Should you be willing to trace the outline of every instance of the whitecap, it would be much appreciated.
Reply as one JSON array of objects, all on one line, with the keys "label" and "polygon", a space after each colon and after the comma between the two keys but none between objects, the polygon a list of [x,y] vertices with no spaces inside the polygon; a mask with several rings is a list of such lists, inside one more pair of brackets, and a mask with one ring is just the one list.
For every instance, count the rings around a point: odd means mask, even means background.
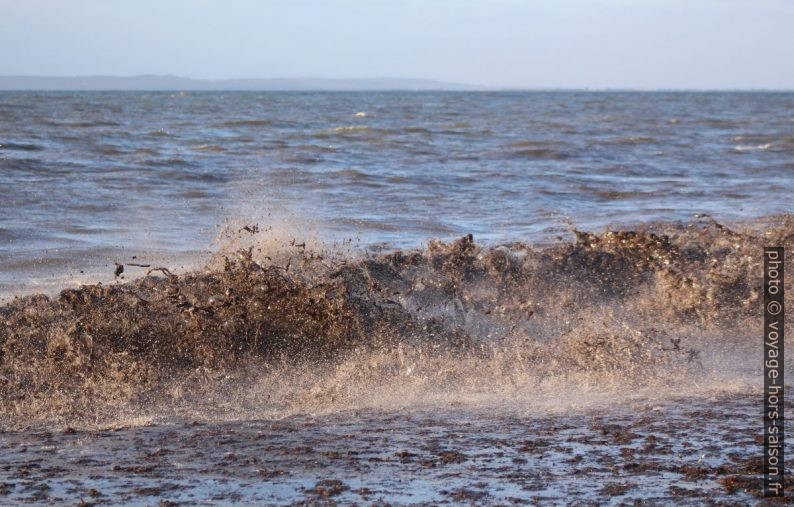
[{"label": "whitecap", "polygon": [[759,151],[766,151],[770,149],[772,145],[771,143],[763,143],[765,144],[754,145],[756,146],[744,145],[738,145],[734,147],[734,151],[740,152]]}]

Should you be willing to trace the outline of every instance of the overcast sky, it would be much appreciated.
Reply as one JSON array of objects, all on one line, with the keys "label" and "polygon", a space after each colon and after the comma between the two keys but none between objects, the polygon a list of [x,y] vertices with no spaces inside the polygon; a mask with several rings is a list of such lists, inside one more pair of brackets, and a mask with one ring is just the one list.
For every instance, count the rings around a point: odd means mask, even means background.
[{"label": "overcast sky", "polygon": [[396,77],[423,78],[496,86],[543,88],[794,88],[794,0],[230,0],[0,0],[0,75],[96,75],[174,74],[193,78],[288,77]]}]

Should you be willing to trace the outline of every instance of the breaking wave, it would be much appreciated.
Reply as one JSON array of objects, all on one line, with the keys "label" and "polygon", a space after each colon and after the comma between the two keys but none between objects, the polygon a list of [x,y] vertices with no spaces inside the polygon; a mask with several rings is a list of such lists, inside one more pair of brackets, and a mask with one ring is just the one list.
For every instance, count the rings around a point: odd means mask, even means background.
[{"label": "breaking wave", "polygon": [[725,226],[706,216],[687,224],[660,224],[597,234],[575,231],[575,238],[538,249],[522,242],[480,247],[470,235],[450,243],[431,241],[425,248],[384,253],[335,252],[292,240],[277,251],[261,247],[269,231],[253,226],[239,232],[251,241],[249,247],[219,254],[204,271],[178,275],[155,265],[145,277],[123,284],[89,285],[63,291],[55,298],[39,295],[17,299],[0,310],[0,425],[6,427],[59,424],[91,426],[177,417],[272,417],[329,410],[495,400],[514,403],[523,397],[557,399],[562,391],[614,390],[664,384],[718,370],[722,360],[735,381],[759,322],[763,244],[793,247],[794,217],[785,214],[750,224]]}]

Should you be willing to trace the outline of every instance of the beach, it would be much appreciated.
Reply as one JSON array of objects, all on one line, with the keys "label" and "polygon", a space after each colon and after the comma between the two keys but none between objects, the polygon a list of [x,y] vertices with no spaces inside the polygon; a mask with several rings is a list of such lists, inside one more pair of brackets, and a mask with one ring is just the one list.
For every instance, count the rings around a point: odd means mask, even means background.
[{"label": "beach", "polygon": [[760,499],[761,472],[758,392],[724,396],[656,400],[640,399],[606,408],[560,412],[550,415],[526,415],[447,407],[389,412],[365,410],[317,417],[296,416],[283,419],[122,427],[93,431],[68,430],[0,434],[0,449],[5,457],[0,490],[8,502],[116,504],[254,503],[272,505],[296,504],[462,504],[541,505],[568,503],[573,498],[585,503],[711,505],[757,503]]}]

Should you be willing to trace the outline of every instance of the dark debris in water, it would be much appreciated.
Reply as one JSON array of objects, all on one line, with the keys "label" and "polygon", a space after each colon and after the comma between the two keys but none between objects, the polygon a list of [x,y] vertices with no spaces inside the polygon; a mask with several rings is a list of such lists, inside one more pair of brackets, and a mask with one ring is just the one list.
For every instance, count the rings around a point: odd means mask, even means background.
[{"label": "dark debris in water", "polygon": [[354,351],[395,349],[405,344],[423,348],[430,354],[454,353],[458,356],[489,357],[500,343],[520,343],[517,358],[541,372],[544,364],[559,371],[605,371],[629,374],[652,365],[697,364],[698,352],[675,335],[676,326],[686,324],[729,328],[738,320],[760,316],[762,244],[779,244],[792,251],[794,217],[770,217],[767,225],[738,232],[711,220],[597,234],[577,232],[575,241],[538,250],[521,243],[481,248],[470,234],[450,244],[432,240],[426,249],[329,260],[299,244],[286,264],[255,257],[251,249],[241,251],[217,270],[176,275],[164,267],[151,268],[143,278],[119,285],[91,285],[65,290],[55,299],[40,295],[16,300],[0,309],[0,410],[23,420],[46,420],[54,413],[65,418],[90,416],[99,396],[108,402],[200,369],[222,371],[250,358],[286,362],[332,362]]},{"label": "dark debris in water", "polygon": [[[762,502],[762,474],[759,448],[753,437],[760,436],[760,409],[754,396],[743,394],[710,400],[700,397],[668,401],[652,410],[643,404],[587,413],[518,416],[488,411],[425,410],[398,412],[364,411],[354,414],[214,423],[143,426],[71,433],[9,432],[0,442],[4,463],[0,470],[0,501],[7,503],[80,503],[80,499],[105,504],[149,503],[159,500],[170,504],[227,503],[282,505],[350,504],[355,503],[429,505],[445,504],[506,505],[586,503],[601,504],[620,502],[630,505],[746,505]],[[620,444],[605,443],[601,437],[612,438],[622,426],[645,436]],[[527,441],[540,452],[528,457],[523,449]],[[649,437],[655,442],[653,450],[644,449]],[[438,455],[451,456],[442,465]],[[344,458],[327,458],[332,451]],[[790,495],[780,503],[791,503]]]}]

